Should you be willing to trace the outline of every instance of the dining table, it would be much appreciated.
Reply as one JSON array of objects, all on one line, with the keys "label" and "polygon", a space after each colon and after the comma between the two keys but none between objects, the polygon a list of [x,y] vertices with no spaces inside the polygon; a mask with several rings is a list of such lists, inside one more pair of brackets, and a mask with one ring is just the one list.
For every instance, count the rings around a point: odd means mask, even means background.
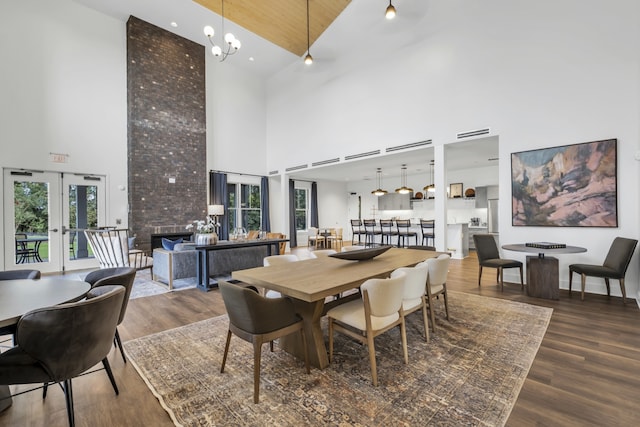
[{"label": "dining table", "polygon": [[[57,305],[62,303],[76,301],[84,297],[91,287],[89,283],[80,280],[61,277],[49,277],[36,280],[24,279],[4,280],[0,281],[0,327],[17,324],[22,315],[35,309]],[[9,385],[0,385],[0,412],[11,406],[12,402]]]},{"label": "dining table", "polygon": [[[17,238],[15,239],[17,247],[19,245],[23,247],[25,252],[17,254],[18,256],[16,262],[18,264],[34,262],[44,262],[39,253],[40,247],[43,242],[48,242],[49,239],[48,236],[29,236],[25,238]],[[33,256],[33,261],[29,260]]]},{"label": "dining table", "polygon": [[538,243],[506,244],[501,246],[504,250],[529,253],[537,253],[537,256],[526,256],[527,295],[537,298],[559,300],[559,265],[558,258],[549,255],[568,254],[572,254],[586,252],[586,248],[575,246],[569,246],[565,244],[558,244],[543,242]]},{"label": "dining table", "polygon": [[[332,306],[348,298],[334,300],[334,296],[359,287],[366,280],[372,278],[388,278],[392,271],[401,267],[411,267],[429,258],[438,257],[442,252],[400,248],[391,248],[385,252],[371,259],[359,261],[341,259],[330,256],[303,260],[293,263],[235,271],[231,274],[233,279],[249,284],[278,292],[291,298],[298,313],[303,319],[309,362],[316,367],[323,369],[329,365],[328,355],[321,326],[321,319],[327,311],[325,304]],[[281,338],[281,346],[287,351],[301,358],[304,357],[303,341],[297,333]]]}]

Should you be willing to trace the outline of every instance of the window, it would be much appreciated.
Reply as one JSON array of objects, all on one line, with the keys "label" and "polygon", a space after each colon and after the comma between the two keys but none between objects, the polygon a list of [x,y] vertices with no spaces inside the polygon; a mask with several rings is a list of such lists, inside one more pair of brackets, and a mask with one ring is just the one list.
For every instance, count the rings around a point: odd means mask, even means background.
[{"label": "window", "polygon": [[261,227],[261,200],[260,185],[237,183],[227,183],[228,200],[227,198],[228,211],[227,220],[230,231],[241,226],[247,230],[259,230]]},{"label": "window", "polygon": [[306,230],[308,222],[307,223],[308,213],[307,207],[308,205],[308,193],[307,189],[299,188],[295,188],[295,222],[296,230]]}]

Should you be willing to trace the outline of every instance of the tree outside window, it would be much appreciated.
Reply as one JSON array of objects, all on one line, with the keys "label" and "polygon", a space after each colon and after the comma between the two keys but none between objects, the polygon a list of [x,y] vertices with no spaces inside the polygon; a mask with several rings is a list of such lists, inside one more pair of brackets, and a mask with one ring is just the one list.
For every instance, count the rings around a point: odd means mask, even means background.
[{"label": "tree outside window", "polygon": [[308,213],[307,207],[308,205],[307,189],[299,188],[295,188],[295,222],[296,230],[306,230],[308,222],[307,223]]},{"label": "tree outside window", "polygon": [[236,183],[227,183],[227,190],[228,196],[227,201],[228,213],[227,218],[229,230],[233,230],[241,226],[247,230],[259,230],[261,226],[261,202],[260,185]]}]

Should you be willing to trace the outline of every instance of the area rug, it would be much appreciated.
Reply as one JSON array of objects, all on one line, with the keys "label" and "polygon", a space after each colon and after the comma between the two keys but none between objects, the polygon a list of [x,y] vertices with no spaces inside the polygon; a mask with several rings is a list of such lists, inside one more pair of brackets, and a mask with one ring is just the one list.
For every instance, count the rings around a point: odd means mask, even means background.
[{"label": "area rug", "polygon": [[260,404],[253,404],[252,345],[233,336],[224,374],[219,373],[229,319],[222,316],[126,342],[125,347],[134,366],[177,426],[299,426],[303,425],[368,426],[503,426],[507,420],[548,326],[553,309],[450,291],[450,322],[445,319],[443,309],[436,306],[437,327],[429,343],[424,342],[422,316],[417,312],[407,317],[409,364],[404,365],[398,327],[376,338],[379,387],[372,386],[367,347],[336,333],[334,360],[326,370],[313,369],[306,375],[303,362],[276,347],[276,352],[269,352],[267,346],[263,349],[260,396]]},{"label": "area rug", "polygon": [[[137,271],[130,298],[131,299],[149,296],[161,294],[169,292],[167,285],[153,280],[149,269]],[[179,279],[174,280],[173,286],[173,290],[177,291],[196,287],[196,277],[191,278]]]}]

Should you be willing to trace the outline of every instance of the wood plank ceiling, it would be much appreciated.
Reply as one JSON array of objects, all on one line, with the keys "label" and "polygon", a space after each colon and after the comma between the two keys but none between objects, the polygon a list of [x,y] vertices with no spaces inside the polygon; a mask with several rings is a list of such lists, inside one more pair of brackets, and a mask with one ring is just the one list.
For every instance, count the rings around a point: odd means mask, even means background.
[{"label": "wood plank ceiling", "polygon": [[[302,56],[307,50],[307,13],[305,0],[225,0],[224,5],[224,19],[229,20],[240,26],[298,56]],[[346,7],[352,0],[309,0],[309,15],[310,43],[312,46],[315,41]],[[222,0],[193,0],[217,14],[221,15]],[[217,32],[220,25],[213,24]]]}]

